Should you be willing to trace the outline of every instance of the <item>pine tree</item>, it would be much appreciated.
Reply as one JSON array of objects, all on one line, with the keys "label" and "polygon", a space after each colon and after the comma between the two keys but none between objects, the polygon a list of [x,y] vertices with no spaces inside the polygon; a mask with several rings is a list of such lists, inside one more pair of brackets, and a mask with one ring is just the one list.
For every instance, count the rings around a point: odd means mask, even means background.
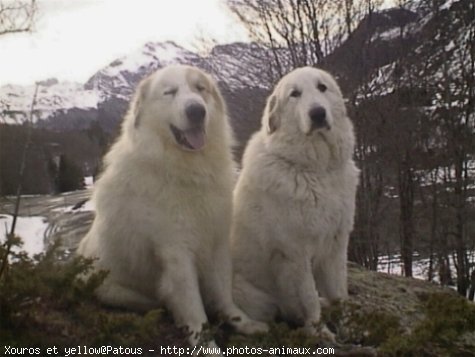
[{"label": "pine tree", "polygon": [[59,165],[57,181],[57,187],[59,192],[63,192],[72,191],[84,188],[84,180],[82,171],[80,167],[76,165],[73,161],[69,160],[65,155],[61,155]]}]

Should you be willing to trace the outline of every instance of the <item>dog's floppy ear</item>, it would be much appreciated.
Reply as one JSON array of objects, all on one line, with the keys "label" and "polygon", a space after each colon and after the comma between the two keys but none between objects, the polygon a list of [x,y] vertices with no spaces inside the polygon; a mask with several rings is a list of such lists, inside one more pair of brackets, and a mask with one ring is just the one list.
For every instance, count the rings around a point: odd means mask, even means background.
[{"label": "dog's floppy ear", "polygon": [[131,111],[134,119],[134,128],[138,128],[141,118],[142,112],[142,107],[148,93],[150,89],[151,83],[151,77],[149,76],[139,84],[133,101]]},{"label": "dog's floppy ear", "polygon": [[224,113],[226,112],[226,108],[224,100],[217,84],[209,75],[205,75],[207,82],[208,80],[208,85],[210,89],[211,94],[216,104],[219,111],[219,112]]},{"label": "dog's floppy ear", "polygon": [[271,134],[276,131],[280,124],[280,119],[277,112],[278,106],[278,100],[276,95],[272,94],[268,99],[264,112],[263,119],[263,124],[265,127],[268,134]]}]

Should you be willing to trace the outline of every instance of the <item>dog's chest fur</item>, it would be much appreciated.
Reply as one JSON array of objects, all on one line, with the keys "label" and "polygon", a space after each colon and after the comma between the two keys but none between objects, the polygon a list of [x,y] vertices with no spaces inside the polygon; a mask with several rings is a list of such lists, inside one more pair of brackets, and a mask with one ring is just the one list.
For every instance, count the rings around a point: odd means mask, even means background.
[{"label": "dog's chest fur", "polygon": [[295,230],[302,239],[313,241],[316,239],[321,240],[326,240],[336,235],[336,231],[341,225],[346,210],[345,203],[347,199],[345,192],[347,191],[346,184],[341,178],[342,173],[338,171],[323,175],[318,175],[308,172],[298,172],[290,173],[292,179],[287,182],[294,184],[287,193],[278,198],[287,203],[287,208],[283,208],[287,211],[287,217],[294,225]]}]

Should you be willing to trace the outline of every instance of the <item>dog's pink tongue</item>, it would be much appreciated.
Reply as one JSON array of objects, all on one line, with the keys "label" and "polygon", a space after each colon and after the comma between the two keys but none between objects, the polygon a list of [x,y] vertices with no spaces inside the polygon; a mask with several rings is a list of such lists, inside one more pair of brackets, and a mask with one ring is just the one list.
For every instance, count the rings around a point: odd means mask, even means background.
[{"label": "dog's pink tongue", "polygon": [[194,150],[198,150],[202,148],[204,146],[205,142],[205,134],[203,130],[199,128],[197,129],[190,129],[183,132],[184,135],[187,141]]}]

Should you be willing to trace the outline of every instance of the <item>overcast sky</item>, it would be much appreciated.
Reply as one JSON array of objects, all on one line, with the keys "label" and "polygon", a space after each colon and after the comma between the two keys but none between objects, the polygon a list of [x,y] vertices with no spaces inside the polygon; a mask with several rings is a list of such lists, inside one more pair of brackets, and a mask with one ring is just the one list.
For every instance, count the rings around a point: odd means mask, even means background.
[{"label": "overcast sky", "polygon": [[36,24],[33,32],[0,36],[0,86],[6,84],[31,84],[38,80],[54,77],[64,80],[84,82],[99,69],[115,59],[140,47],[148,41],[173,41],[180,45],[193,50],[199,36],[210,36],[221,42],[247,41],[246,31],[228,10],[222,0],[38,0],[39,12]]}]

